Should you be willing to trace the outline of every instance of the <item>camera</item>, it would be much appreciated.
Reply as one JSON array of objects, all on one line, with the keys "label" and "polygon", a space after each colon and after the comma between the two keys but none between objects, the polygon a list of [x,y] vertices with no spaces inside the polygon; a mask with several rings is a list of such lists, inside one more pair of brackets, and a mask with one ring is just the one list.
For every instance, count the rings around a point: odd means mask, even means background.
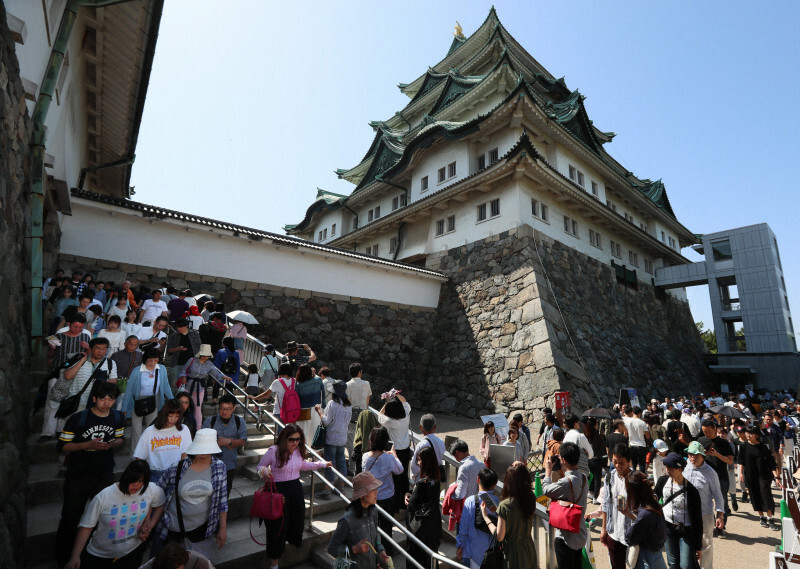
[{"label": "camera", "polygon": [[681,522],[680,521],[676,523],[675,522],[674,534],[678,536],[679,537],[684,537],[686,534],[686,529],[685,525]]}]

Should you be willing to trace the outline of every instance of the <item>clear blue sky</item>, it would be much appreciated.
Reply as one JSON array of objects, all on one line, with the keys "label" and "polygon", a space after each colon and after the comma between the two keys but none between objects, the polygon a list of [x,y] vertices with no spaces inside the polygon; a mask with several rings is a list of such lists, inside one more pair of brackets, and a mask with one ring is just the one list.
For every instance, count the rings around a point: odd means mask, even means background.
[{"label": "clear blue sky", "polygon": [[[354,188],[332,172],[358,164],[374,135],[367,121],[389,118],[409,100],[395,86],[415,79],[446,54],[457,19],[468,36],[486,19],[491,3],[439,1],[369,2],[262,2],[193,0],[166,3],[133,171],[136,200],[281,233],[283,224],[300,222],[318,187],[345,194]],[[694,233],[705,233],[767,221],[778,237],[793,315],[800,316],[800,261],[793,249],[800,199],[797,187],[800,68],[800,4],[728,1],[680,2],[496,2],[497,13],[507,30],[556,77],[564,76],[568,86],[585,94],[588,113],[600,129],[618,133],[606,149],[637,176],[664,180],[676,216]],[[712,325],[707,292],[700,286],[689,291],[694,318]],[[687,248],[683,254],[693,261],[700,257]]]}]

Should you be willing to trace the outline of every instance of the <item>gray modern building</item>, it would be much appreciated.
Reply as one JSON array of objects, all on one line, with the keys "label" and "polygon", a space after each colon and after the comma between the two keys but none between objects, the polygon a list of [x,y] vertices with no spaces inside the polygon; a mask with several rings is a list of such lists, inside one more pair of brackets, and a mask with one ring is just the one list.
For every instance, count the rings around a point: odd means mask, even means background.
[{"label": "gray modern building", "polygon": [[797,388],[800,378],[800,356],[798,352],[777,240],[769,226],[765,223],[704,235],[701,244],[692,247],[699,253],[705,256],[705,260],[697,263],[660,268],[656,272],[655,285],[670,288],[708,284],[718,351],[716,361],[709,364],[712,370],[720,375],[720,382],[732,387],[750,383],[766,388]]}]

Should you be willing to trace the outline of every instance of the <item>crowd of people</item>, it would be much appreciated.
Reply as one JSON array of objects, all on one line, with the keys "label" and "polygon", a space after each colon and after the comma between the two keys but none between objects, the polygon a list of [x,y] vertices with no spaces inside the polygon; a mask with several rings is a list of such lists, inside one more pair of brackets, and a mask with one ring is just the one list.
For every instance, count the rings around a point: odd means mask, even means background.
[{"label": "crowd of people", "polygon": [[[200,309],[189,290],[161,289],[134,291],[127,281],[119,288],[76,272],[68,280],[58,273],[43,288],[52,326],[41,443],[57,437],[57,449],[68,456],[63,469],[64,502],[55,544],[58,567],[140,567],[149,545],[151,567],[190,557],[209,565],[227,540],[227,509],[237,465],[237,452],[247,441],[247,424],[235,411],[240,393],[245,406],[272,399],[272,412],[284,425],[258,465],[258,473],[283,496],[283,517],[265,521],[269,567],[277,567],[287,545],[301,546],[305,508],[300,475],[307,470],[323,470],[333,489],[341,491],[352,480],[350,503],[327,547],[330,554],[372,569],[397,552],[376,531],[391,533],[393,522],[374,507],[403,520],[411,535],[407,552],[423,566],[430,566],[430,552],[440,548],[443,515],[457,537],[457,560],[467,567],[480,568],[486,555],[500,554],[504,568],[524,569],[538,566],[532,529],[537,500],[534,488],[551,500],[550,513],[555,533],[555,552],[558,569],[580,568],[588,537],[587,525],[564,514],[573,506],[600,527],[600,542],[607,548],[612,569],[712,568],[714,539],[726,539],[726,518],[743,503],[750,503],[764,527],[779,531],[772,490],[795,447],[800,409],[792,394],[754,394],[653,400],[644,409],[628,404],[582,417],[569,413],[560,420],[546,408],[535,441],[520,412],[509,416],[507,434],[501,437],[494,423],[486,422],[477,457],[463,439],[447,447],[436,434],[436,417],[425,413],[419,423],[420,443],[411,438],[411,405],[395,388],[375,398],[359,363],[350,364],[348,381],[334,379],[328,367],[312,368],[316,355],[309,345],[288,342],[284,354],[267,344],[260,362],[245,362],[242,351],[247,325],[229,321],[212,300]],[[119,482],[113,483],[114,454],[129,427],[132,459]],[[513,446],[514,462],[502,474],[502,490],[497,497],[498,473],[492,469],[492,446]],[[543,479],[534,481],[528,459],[534,449],[544,456]],[[459,463],[454,483],[446,485],[444,461],[446,450]],[[315,441],[325,460],[310,460],[307,448],[324,431],[324,440]],[[209,391],[217,412],[205,416],[202,409]],[[332,489],[324,484],[316,499],[331,499]],[[370,409],[373,399],[381,401],[378,413]]]}]

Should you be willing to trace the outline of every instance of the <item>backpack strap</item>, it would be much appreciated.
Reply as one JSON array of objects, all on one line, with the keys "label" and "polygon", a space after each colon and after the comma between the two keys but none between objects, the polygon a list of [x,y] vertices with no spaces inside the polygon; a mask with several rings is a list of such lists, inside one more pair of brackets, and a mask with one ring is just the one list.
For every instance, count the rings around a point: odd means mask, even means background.
[{"label": "backpack strap", "polygon": [[214,428],[215,425],[218,417],[218,415],[214,415],[211,419],[210,428]]},{"label": "backpack strap", "polygon": [[176,507],[181,539],[185,538],[185,529],[181,509],[179,486],[182,470],[184,465],[188,459],[183,459],[178,462],[176,473],[175,486],[175,493]]}]

